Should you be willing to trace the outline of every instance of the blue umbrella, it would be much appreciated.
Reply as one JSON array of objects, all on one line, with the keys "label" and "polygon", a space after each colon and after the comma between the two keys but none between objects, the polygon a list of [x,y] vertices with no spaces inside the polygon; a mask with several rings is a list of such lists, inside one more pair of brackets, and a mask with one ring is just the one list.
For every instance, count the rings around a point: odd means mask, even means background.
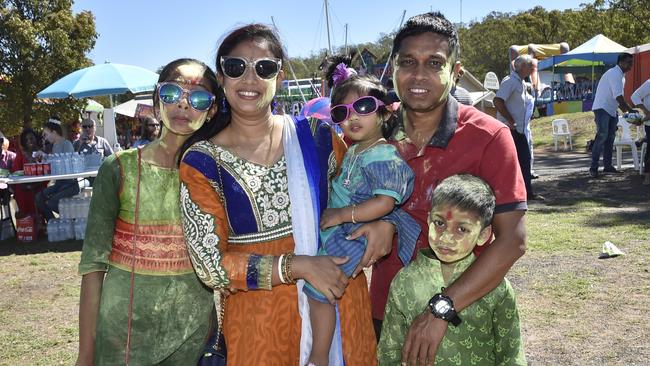
[{"label": "blue umbrella", "polygon": [[103,95],[122,94],[128,91],[135,93],[154,90],[156,84],[158,79],[158,74],[143,68],[129,65],[109,63],[106,63],[85,68],[71,73],[55,82],[37,94],[37,98],[66,98],[70,96],[77,98],[91,97]]}]

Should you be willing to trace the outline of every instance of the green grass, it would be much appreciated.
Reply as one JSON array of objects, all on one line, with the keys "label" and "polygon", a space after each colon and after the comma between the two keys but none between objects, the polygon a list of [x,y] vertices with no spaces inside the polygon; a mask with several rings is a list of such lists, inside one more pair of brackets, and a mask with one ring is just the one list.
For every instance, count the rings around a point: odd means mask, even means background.
[{"label": "green grass", "polygon": [[[532,204],[526,215],[528,252],[517,262],[508,275],[517,293],[528,362],[535,365],[580,365],[603,364],[611,365],[646,364],[650,356],[650,345],[646,340],[650,330],[646,308],[650,300],[650,203],[650,190],[641,188],[637,173],[627,172],[617,178],[603,177],[597,185],[586,182],[584,177],[574,176],[543,177],[534,184],[553,188],[550,201]],[[79,242],[25,244],[14,242],[0,242],[0,345],[0,365],[71,365],[76,358],[78,330],[77,321],[80,277],[76,273],[80,247]],[[551,119],[567,118],[574,134],[574,154],[581,151],[587,139],[592,138],[594,133],[593,115],[588,112],[534,119],[532,124],[535,148],[552,154]],[[610,240],[625,252],[625,256],[604,260],[596,259],[605,240]]]},{"label": "green grass", "polygon": [[573,135],[572,139],[574,150],[584,148],[588,139],[593,139],[595,132],[595,126],[593,112],[580,112],[574,113],[556,115],[532,119],[531,126],[533,138],[533,144],[535,149],[551,149],[554,147],[552,133],[552,120],[557,119],[566,119],[569,123],[569,128]]}]

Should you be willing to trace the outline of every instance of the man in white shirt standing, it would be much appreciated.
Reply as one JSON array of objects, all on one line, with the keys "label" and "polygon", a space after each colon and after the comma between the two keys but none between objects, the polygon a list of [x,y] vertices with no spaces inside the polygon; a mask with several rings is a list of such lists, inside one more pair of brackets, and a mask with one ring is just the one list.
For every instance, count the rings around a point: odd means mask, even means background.
[{"label": "man in white shirt standing", "polygon": [[[645,130],[645,140],[647,144],[650,137],[650,79],[648,79],[632,94],[631,99],[633,105],[641,109],[644,113],[644,117],[643,121]],[[650,186],[650,153],[646,150],[644,161],[645,177],[643,185]]]},{"label": "man in white shirt standing", "polygon": [[531,55],[520,55],[514,61],[514,65],[515,71],[502,81],[493,101],[497,111],[497,119],[507,125],[511,131],[517,152],[519,162],[526,188],[528,200],[545,200],[541,195],[534,194],[531,181],[531,156],[526,131],[532,115],[533,101],[533,97],[528,91],[524,79],[531,75],[534,68],[533,64],[534,60]]},{"label": "man in white shirt standing", "polygon": [[617,65],[605,72],[600,79],[597,87],[592,110],[594,113],[597,131],[595,140],[592,149],[592,157],[589,175],[594,178],[598,176],[598,168],[601,152],[603,157],[604,172],[614,173],[619,172],[612,166],[612,156],[613,146],[618,120],[617,107],[626,112],[634,112],[624,99],[623,94],[625,78],[624,74],[632,68],[633,62],[633,55],[626,53],[620,53],[617,60]]}]

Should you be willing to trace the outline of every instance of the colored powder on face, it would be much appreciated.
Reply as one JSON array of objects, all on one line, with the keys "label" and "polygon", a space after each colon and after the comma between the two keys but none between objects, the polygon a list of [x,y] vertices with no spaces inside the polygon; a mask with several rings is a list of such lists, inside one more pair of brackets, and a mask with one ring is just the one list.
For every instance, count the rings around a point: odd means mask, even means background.
[{"label": "colored powder on face", "polygon": [[452,64],[450,59],[443,67],[439,72],[440,81],[441,85],[445,88],[439,99],[439,102],[446,100],[451,90],[453,84],[451,76],[452,74],[451,69],[452,71]]}]

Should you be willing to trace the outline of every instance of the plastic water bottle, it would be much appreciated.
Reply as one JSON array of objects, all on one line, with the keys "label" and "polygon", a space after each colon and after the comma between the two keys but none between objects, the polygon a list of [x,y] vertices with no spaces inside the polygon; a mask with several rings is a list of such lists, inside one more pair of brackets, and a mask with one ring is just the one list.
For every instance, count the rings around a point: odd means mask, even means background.
[{"label": "plastic water bottle", "polygon": [[49,242],[53,242],[57,241],[56,239],[55,230],[54,228],[56,219],[52,219],[47,222],[47,230],[48,240]]},{"label": "plastic water bottle", "polygon": [[61,155],[57,153],[54,158],[54,164],[53,169],[56,173],[55,174],[59,175],[64,174],[64,168],[62,159]]}]

